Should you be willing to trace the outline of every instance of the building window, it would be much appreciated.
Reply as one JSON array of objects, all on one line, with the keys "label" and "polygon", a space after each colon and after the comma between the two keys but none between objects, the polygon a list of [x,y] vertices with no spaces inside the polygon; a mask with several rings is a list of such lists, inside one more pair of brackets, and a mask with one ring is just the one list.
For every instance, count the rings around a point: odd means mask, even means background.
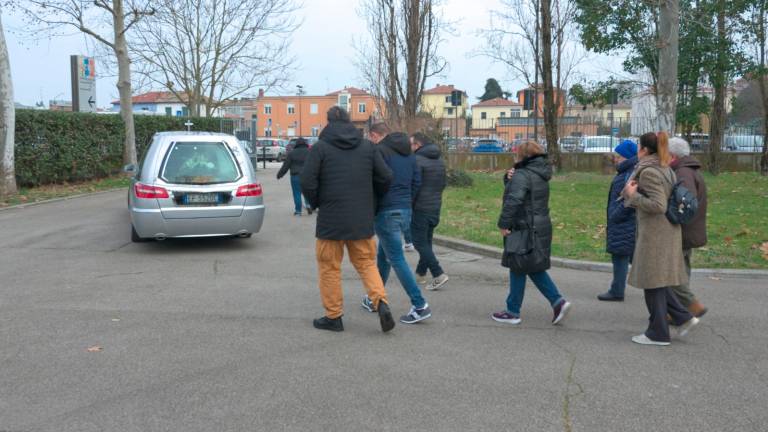
[{"label": "building window", "polygon": [[361,113],[365,113],[366,111],[366,104],[364,103],[358,103],[358,112]]},{"label": "building window", "polygon": [[454,109],[452,108],[446,108],[446,111],[447,115],[452,116],[454,113]]},{"label": "building window", "polygon": [[451,97],[450,95],[445,97],[445,102],[447,103],[451,103],[452,101]]},{"label": "building window", "polygon": [[294,104],[288,104],[287,107],[287,113],[290,114],[295,114],[295,108]]},{"label": "building window", "polygon": [[506,116],[506,112],[502,112],[504,111],[500,112],[500,118],[505,118]]},{"label": "building window", "polygon": [[271,114],[272,112],[272,108],[271,104],[265,104],[264,107],[264,114]]},{"label": "building window", "polygon": [[310,104],[310,114],[318,114],[318,104],[314,103]]},{"label": "building window", "polygon": [[268,119],[267,120],[267,126],[270,127],[272,126],[272,119],[270,118]]},{"label": "building window", "polygon": [[184,106],[183,108],[182,106],[182,114],[184,117],[188,117],[189,115],[189,111],[188,107]]},{"label": "building window", "polygon": [[515,133],[515,139],[522,139],[523,135],[522,133]]},{"label": "building window", "polygon": [[512,109],[511,112],[511,117],[520,117],[521,115],[521,110],[519,109]]},{"label": "building window", "polygon": [[487,114],[488,113],[484,112],[479,113],[481,114],[481,119],[485,120],[486,118],[487,120]]},{"label": "building window", "polygon": [[313,137],[317,137],[319,134],[319,128],[317,127],[312,127],[311,129],[311,133]]},{"label": "building window", "polygon": [[168,116],[172,116],[172,107],[165,107],[165,115]]},{"label": "building window", "polygon": [[266,137],[270,137],[272,136],[272,132],[271,128],[265,128],[264,132],[264,136]]},{"label": "building window", "polygon": [[339,94],[338,101],[338,106],[345,110],[345,111],[349,111],[349,94],[347,94],[341,93],[343,94]]}]

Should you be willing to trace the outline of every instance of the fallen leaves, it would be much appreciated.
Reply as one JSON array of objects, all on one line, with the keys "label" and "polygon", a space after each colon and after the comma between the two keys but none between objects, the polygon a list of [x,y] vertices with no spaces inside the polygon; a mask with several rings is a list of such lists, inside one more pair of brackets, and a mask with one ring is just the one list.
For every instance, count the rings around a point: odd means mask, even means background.
[{"label": "fallen leaves", "polygon": [[103,348],[100,346],[97,345],[89,347],[87,349],[88,352],[99,352],[103,351]]}]

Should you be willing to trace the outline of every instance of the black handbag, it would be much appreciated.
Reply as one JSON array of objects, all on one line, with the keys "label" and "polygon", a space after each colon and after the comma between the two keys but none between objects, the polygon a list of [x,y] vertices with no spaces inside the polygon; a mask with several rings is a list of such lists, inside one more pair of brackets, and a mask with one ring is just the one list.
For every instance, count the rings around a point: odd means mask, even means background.
[{"label": "black handbag", "polygon": [[537,247],[537,233],[535,222],[533,207],[533,185],[529,176],[530,189],[530,221],[525,229],[514,230],[504,238],[504,251],[502,259],[502,266],[509,268],[512,272],[522,274],[535,273],[549,269],[548,258],[544,253],[541,247]]}]

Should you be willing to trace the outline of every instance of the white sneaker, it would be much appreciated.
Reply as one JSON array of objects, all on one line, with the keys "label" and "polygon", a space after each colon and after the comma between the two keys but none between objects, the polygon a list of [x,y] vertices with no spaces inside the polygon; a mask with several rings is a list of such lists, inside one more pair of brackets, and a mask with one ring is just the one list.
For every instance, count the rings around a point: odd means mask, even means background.
[{"label": "white sneaker", "polygon": [[670,342],[666,342],[656,341],[650,339],[644,334],[643,334],[632,337],[632,341],[635,343],[643,345],[647,345],[666,346],[670,345]]},{"label": "white sneaker", "polygon": [[407,243],[403,245],[403,250],[407,252],[413,252],[416,250],[413,244],[411,243]]},{"label": "white sneaker", "polygon": [[427,290],[433,291],[438,289],[448,282],[449,278],[447,274],[444,273],[439,276],[433,279],[426,287]]},{"label": "white sneaker", "polygon": [[689,332],[689,331],[700,323],[699,319],[695,317],[693,317],[693,318],[683,324],[677,328],[677,333],[678,337],[685,337]]}]

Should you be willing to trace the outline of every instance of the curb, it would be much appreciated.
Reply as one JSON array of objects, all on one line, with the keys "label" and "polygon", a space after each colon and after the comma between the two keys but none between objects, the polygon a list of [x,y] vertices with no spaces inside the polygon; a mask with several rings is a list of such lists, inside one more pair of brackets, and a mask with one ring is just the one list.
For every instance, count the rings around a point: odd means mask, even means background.
[{"label": "curb", "polygon": [[0,207],[0,212],[12,210],[16,210],[23,209],[40,205],[53,203],[65,201],[73,199],[87,197],[91,196],[104,194],[113,192],[125,190],[125,187],[115,188],[101,191],[84,193],[80,194],[61,197],[28,203],[20,204],[15,205],[6,207]]},{"label": "curb", "polygon": [[[503,249],[440,235],[434,235],[433,242],[437,245],[460,251],[500,260],[503,253]],[[693,274],[699,276],[714,278],[743,279],[752,279],[757,280],[768,279],[768,271],[758,270],[724,269],[693,269]],[[588,261],[584,261],[555,257],[551,257],[551,263],[553,267],[585,271],[608,273],[612,273],[612,265],[607,263]]]}]

